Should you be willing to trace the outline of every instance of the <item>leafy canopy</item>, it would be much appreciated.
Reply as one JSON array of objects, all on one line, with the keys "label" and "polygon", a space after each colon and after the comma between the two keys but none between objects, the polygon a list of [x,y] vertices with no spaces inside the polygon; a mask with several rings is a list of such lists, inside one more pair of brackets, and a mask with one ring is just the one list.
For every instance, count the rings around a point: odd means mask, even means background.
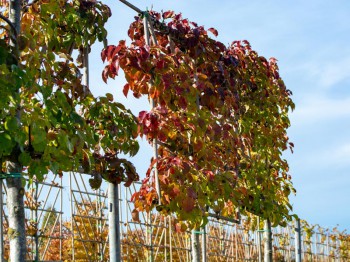
[{"label": "leafy canopy", "polygon": [[[137,125],[135,117],[121,104],[115,101],[110,93],[96,98],[82,80],[82,71],[86,57],[83,51],[88,50],[97,41],[105,40],[107,33],[104,26],[111,14],[109,7],[98,1],[74,0],[40,0],[23,7],[21,19],[21,30],[16,39],[16,46],[19,50],[19,56],[15,55],[13,48],[10,44],[10,25],[1,23],[0,34],[0,134],[0,158],[4,160],[10,159],[19,162],[28,169],[29,176],[36,175],[40,180],[49,170],[56,174],[66,171],[81,171],[95,175],[99,174],[109,181],[117,183],[125,181],[127,185],[138,179],[134,166],[129,162],[118,157],[119,153],[135,155],[139,147],[135,138],[137,134]],[[92,180],[92,187],[98,187],[101,182]],[[6,17],[8,13],[6,9],[2,15]]]},{"label": "leafy canopy", "polygon": [[[279,74],[275,58],[267,60],[252,49],[248,41],[234,41],[231,45],[227,46],[209,37],[208,32],[217,36],[218,32],[214,28],[206,29],[171,11],[159,13],[153,11],[145,14],[152,21],[158,44],[150,46],[146,45],[143,18],[138,16],[130,26],[128,33],[133,43],[127,46],[125,41],[120,41],[118,45],[109,45],[102,53],[102,58],[107,64],[102,74],[104,80],[116,77],[120,68],[124,71],[126,82],[123,92],[126,97],[130,91],[136,97],[147,96],[156,102],[156,106],[150,111],[139,112],[139,135],[151,141],[157,139],[159,146],[159,157],[152,162],[140,190],[133,195],[136,211],[148,211],[157,205],[157,210],[166,214],[173,213],[181,220],[188,220],[191,226],[197,227],[207,222],[207,211],[212,210],[218,214],[231,217],[236,215],[237,208],[244,214],[253,213],[272,220],[276,224],[289,215],[291,208],[288,197],[293,188],[288,173],[288,164],[282,157],[282,151],[294,145],[288,142],[286,130],[289,126],[288,112],[295,107],[290,97],[291,93],[285,86]],[[158,205],[158,197],[152,172],[154,164],[157,166],[161,191],[161,201],[162,205]]]}]

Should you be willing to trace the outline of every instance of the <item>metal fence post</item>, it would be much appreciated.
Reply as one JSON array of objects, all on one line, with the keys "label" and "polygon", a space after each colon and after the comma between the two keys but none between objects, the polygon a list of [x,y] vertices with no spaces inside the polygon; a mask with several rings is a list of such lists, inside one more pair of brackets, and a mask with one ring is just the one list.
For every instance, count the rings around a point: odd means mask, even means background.
[{"label": "metal fence post", "polygon": [[109,246],[110,262],[120,262],[121,260],[121,253],[119,219],[119,210],[118,189],[118,185],[113,183],[108,183],[108,189],[109,211]]},{"label": "metal fence post", "polygon": [[207,226],[203,226],[202,243],[202,262],[207,262],[207,246],[206,248],[207,242],[206,227]]},{"label": "metal fence post", "polygon": [[260,217],[258,217],[257,219],[257,223],[258,225],[257,227],[258,231],[257,229],[258,239],[257,237],[258,245],[258,262],[262,262],[262,253],[261,244],[262,242],[261,237],[260,222]]},{"label": "metal fence post", "polygon": [[295,252],[296,262],[301,262],[301,232],[300,219],[298,219],[296,220],[295,235]]}]

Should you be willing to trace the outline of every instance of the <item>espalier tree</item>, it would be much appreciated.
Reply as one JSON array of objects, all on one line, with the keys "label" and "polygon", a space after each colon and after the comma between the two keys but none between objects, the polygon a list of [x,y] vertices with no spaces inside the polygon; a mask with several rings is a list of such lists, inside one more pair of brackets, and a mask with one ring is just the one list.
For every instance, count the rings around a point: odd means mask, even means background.
[{"label": "espalier tree", "polygon": [[[130,45],[121,40],[119,44],[106,47],[102,53],[102,58],[107,64],[102,74],[105,81],[116,76],[120,67],[124,72],[127,83],[122,90],[126,97],[130,91],[136,97],[147,96],[155,101],[155,106],[152,110],[139,112],[139,135],[151,141],[156,140],[159,146],[157,159],[153,159],[141,189],[132,196],[135,206],[134,214],[139,211],[148,211],[155,207],[164,214],[175,214],[179,221],[175,228],[183,230],[187,227],[180,221],[186,221],[191,228],[196,228],[207,223],[208,210],[213,210],[216,214],[229,217],[237,217],[237,210],[246,215],[255,214],[270,220],[276,225],[290,218],[291,206],[288,199],[290,193],[294,191],[288,171],[288,164],[282,157],[282,151],[294,145],[287,140],[286,129],[290,126],[288,112],[294,108],[290,92],[285,86],[279,74],[275,58],[268,60],[253,50],[248,41],[234,41],[231,45],[227,46],[209,37],[208,32],[217,37],[218,32],[213,28],[206,29],[171,11],[160,13],[152,11],[142,13],[130,26],[128,33],[132,41]],[[145,40],[144,20],[142,16],[146,16],[153,27],[156,40],[151,46]],[[161,192],[157,193],[154,176],[150,174],[156,164]]]},{"label": "espalier tree", "polygon": [[98,1],[72,0],[47,0],[29,1],[13,0],[9,1],[1,1],[0,28],[0,140],[1,178],[6,180],[8,190],[7,201],[9,226],[10,256],[11,261],[24,261],[26,252],[23,202],[24,188],[21,177],[25,173],[30,179],[34,177],[40,181],[47,172],[62,174],[67,171],[75,171],[93,175],[89,182],[94,189],[100,186],[102,178],[112,183],[120,183],[124,180],[126,187],[139,178],[134,167],[129,161],[118,157],[119,153],[135,155],[138,151],[136,118],[121,104],[114,101],[111,93],[96,98],[82,79],[82,69],[86,68],[85,61],[90,47],[97,41],[105,40],[107,33],[104,26],[111,14],[110,8]]},{"label": "espalier tree", "polygon": [[[25,256],[25,243],[22,174],[24,168],[29,176],[41,180],[49,171],[60,174],[66,171],[78,171],[93,175],[89,183],[94,188],[100,187],[101,177],[114,184],[124,181],[126,186],[139,178],[132,163],[118,157],[118,153],[135,155],[139,147],[134,137],[138,135],[158,144],[158,157],[153,159],[140,190],[133,195],[135,218],[138,211],[148,211],[155,207],[164,214],[175,214],[179,221],[186,221],[191,228],[197,228],[207,222],[208,210],[224,216],[235,217],[237,210],[246,215],[256,214],[277,224],[290,217],[289,195],[294,190],[288,174],[288,164],[282,157],[282,151],[294,145],[288,141],[286,130],[289,126],[288,111],[294,108],[290,93],[279,76],[276,59],[267,60],[252,49],[247,41],[236,41],[227,46],[209,37],[209,32],[216,36],[218,32],[212,28],[207,30],[171,11],[162,13],[152,12],[143,13],[154,27],[156,40],[151,47],[145,40],[143,20],[140,16],[132,23],[128,32],[132,42],[129,46],[123,40],[102,50],[102,58],[107,64],[102,74],[104,80],[117,75],[119,68],[124,71],[127,82],[123,89],[125,96],[131,91],[135,97],[147,96],[155,102],[153,110],[140,112],[138,120],[109,94],[94,98],[81,74],[86,68],[86,56],[96,40],[103,41],[107,34],[104,25],[111,14],[110,8],[100,2],[81,0],[35,0],[31,2],[18,0],[2,1],[0,49],[0,116],[0,154],[2,169],[8,188],[10,255],[11,261],[23,261]],[[161,193],[157,193],[154,178],[151,174],[153,167],[157,168]],[[177,223],[176,230],[184,230],[184,223]]]}]

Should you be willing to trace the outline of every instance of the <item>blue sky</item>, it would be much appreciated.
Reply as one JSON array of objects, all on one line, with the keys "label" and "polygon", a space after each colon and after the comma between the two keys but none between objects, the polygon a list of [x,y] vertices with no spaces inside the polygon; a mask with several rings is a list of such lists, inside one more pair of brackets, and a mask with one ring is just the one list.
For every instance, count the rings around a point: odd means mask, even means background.
[{"label": "blue sky", "polygon": [[[294,185],[297,190],[297,196],[291,199],[294,207],[294,212],[311,223],[331,228],[339,223],[341,229],[350,229],[350,170],[350,1],[346,0],[329,1],[325,0],[293,1],[266,0],[236,1],[199,1],[133,0],[132,3],[141,9],[170,10],[182,12],[183,16],[207,28],[214,27],[220,32],[217,39],[227,45],[234,40],[247,39],[260,55],[277,58],[281,75],[287,86],[292,91],[296,109],[290,116],[292,125],[288,132],[291,140],[295,145],[294,154],[287,153],[285,156],[289,163]],[[136,114],[141,110],[148,110],[149,106],[146,100],[136,100],[131,97],[124,99],[121,88],[125,82],[122,75],[115,80],[110,80],[106,86],[101,79],[103,66],[99,54],[102,46],[98,45],[93,49],[91,58],[91,87],[94,94],[113,93],[116,99],[122,102]],[[117,0],[102,1],[110,6],[113,14],[108,24],[109,44],[116,44],[120,39],[128,40],[126,32],[136,13]],[[141,176],[145,172],[151,152],[150,147],[145,143],[141,143],[141,152],[133,160]]]}]

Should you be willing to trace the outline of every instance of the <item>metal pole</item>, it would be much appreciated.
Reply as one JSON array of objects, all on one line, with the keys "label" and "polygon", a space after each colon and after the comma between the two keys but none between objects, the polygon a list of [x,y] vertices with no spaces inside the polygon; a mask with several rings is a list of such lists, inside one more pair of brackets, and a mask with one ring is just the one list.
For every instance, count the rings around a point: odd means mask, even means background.
[{"label": "metal pole", "polygon": [[127,1],[123,0],[120,0],[120,2],[121,2],[128,6],[132,9],[139,13],[142,13],[142,10],[133,5]]},{"label": "metal pole", "polygon": [[302,261],[301,256],[301,232],[300,219],[298,219],[296,220],[295,237],[295,252],[296,262],[300,262]]},{"label": "metal pole", "polygon": [[62,220],[63,200],[62,177],[60,179],[60,189],[59,187],[60,193],[60,203],[59,226],[59,232],[60,241],[59,239],[60,245],[60,260],[62,261],[63,248],[62,237],[62,226],[63,222]]},{"label": "metal pole", "polygon": [[258,261],[261,262],[262,262],[262,256],[261,241],[262,243],[261,238],[260,223],[260,217],[257,218],[258,228],[257,226],[258,230],[257,232],[258,236],[258,239],[257,237],[258,243]]},{"label": "metal pole", "polygon": [[236,224],[235,227],[235,260],[238,261],[238,228],[237,230],[238,224]]},{"label": "metal pole", "polygon": [[73,204],[73,199],[72,176],[72,172],[70,172],[69,177],[70,196],[70,200],[71,218],[71,226],[72,244],[72,261],[76,260],[75,259],[74,239],[75,238],[74,227],[74,221]]},{"label": "metal pole", "polygon": [[88,87],[89,87],[89,46],[85,47],[84,47],[82,51],[83,55],[83,73],[82,84]]},{"label": "metal pole", "polygon": [[172,238],[173,240],[172,235],[172,225],[171,216],[168,216],[169,220],[169,236],[170,252],[170,260],[171,262],[173,258],[172,255]]},{"label": "metal pole", "polygon": [[264,233],[265,231],[265,247],[264,258],[264,262],[272,262],[272,238],[271,223],[269,219],[268,218],[265,222]]},{"label": "metal pole", "polygon": [[99,216],[100,218],[98,224],[99,222],[98,230],[100,238],[99,236],[100,243],[99,244],[100,261],[103,261],[104,256],[103,249],[103,235],[102,224],[103,218],[102,214],[103,210],[103,205],[101,197],[102,192],[101,189],[98,190],[99,194],[98,198],[99,208]]},{"label": "metal pole", "polygon": [[148,217],[148,223],[147,221],[148,226],[147,230],[148,232],[149,244],[148,246],[150,250],[148,260],[146,260],[152,262],[154,261],[153,246],[153,231],[152,222],[153,224],[152,218],[152,214],[153,213],[149,212]]},{"label": "metal pole", "polygon": [[108,189],[109,211],[109,248],[110,262],[120,262],[121,260],[120,238],[119,211],[118,189],[118,185],[113,183],[108,183]]},{"label": "metal pole", "polygon": [[[161,205],[161,194],[158,176],[158,171],[155,163],[155,165],[153,168],[155,181],[155,185],[158,197],[158,205]],[[150,35],[149,22],[147,16],[145,15],[143,19],[144,27],[145,40],[147,45],[150,46]],[[153,156],[156,160],[158,157],[158,143],[156,138],[154,139],[153,140]],[[150,100],[152,110],[156,105],[156,103],[154,99],[152,97]],[[154,33],[152,29],[152,35],[154,44],[157,44],[157,41]]]},{"label": "metal pole", "polygon": [[207,262],[207,239],[206,230],[206,226],[203,226],[202,243],[202,262]]},{"label": "metal pole", "polygon": [[1,240],[0,247],[0,262],[4,262],[3,253],[4,255],[4,248],[3,243],[4,245],[3,225],[3,182],[1,177],[0,179],[0,236]]},{"label": "metal pole", "polygon": [[35,233],[35,261],[39,261],[39,244],[38,227],[38,182],[36,178],[35,181],[35,200],[34,198],[35,203],[34,218],[36,230]]}]

